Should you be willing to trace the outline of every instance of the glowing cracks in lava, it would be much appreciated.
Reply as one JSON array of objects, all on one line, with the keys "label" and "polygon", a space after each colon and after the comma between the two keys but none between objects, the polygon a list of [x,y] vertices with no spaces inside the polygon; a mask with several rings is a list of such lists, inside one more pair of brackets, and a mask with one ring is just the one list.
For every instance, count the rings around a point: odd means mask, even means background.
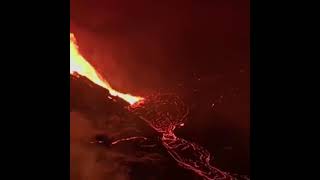
[{"label": "glowing cracks in lava", "polygon": [[[162,134],[162,138],[161,138],[163,146],[167,149],[168,153],[172,156],[181,167],[191,170],[200,176],[207,180],[236,180],[237,178],[227,173],[222,171],[215,167],[210,164],[211,156],[209,152],[204,148],[197,144],[178,137],[174,133],[174,128],[179,127],[185,126],[183,122],[188,114],[188,109],[182,101],[178,97],[170,95],[154,95],[156,96],[151,96],[140,102],[130,107],[130,110],[141,118],[157,131]],[[244,177],[241,179],[250,179],[245,177]]]},{"label": "glowing cracks in lava", "polygon": [[134,136],[136,137],[132,137],[120,139],[112,142],[111,144],[114,145],[120,142],[127,141],[129,141],[137,139],[147,140],[147,138],[143,137],[138,137]]},{"label": "glowing cracks in lava", "polygon": [[174,131],[175,128],[185,125],[183,123],[189,112],[187,106],[182,102],[180,98],[174,95],[170,94],[162,94],[160,95],[156,95],[150,96],[142,101],[130,107],[133,112],[143,119],[153,128],[157,131],[165,134],[169,134]]},{"label": "glowing cracks in lava", "polygon": [[78,73],[79,74],[86,77],[93,82],[98,85],[108,90],[109,90],[110,94],[114,96],[117,96],[121,98],[131,104],[131,105],[143,99],[142,97],[133,96],[129,94],[125,94],[117,91],[112,88],[109,84],[95,69],[81,54],[78,49],[78,48],[74,34],[70,33],[70,74]]},{"label": "glowing cracks in lava", "polygon": [[226,173],[214,167],[210,164],[211,156],[209,152],[202,147],[196,144],[197,143],[190,142],[181,138],[177,138],[171,139],[165,138],[167,139],[163,140],[163,144],[166,148],[171,156],[177,161],[180,166],[193,171],[202,177],[208,180],[222,180],[231,179],[233,178]]}]

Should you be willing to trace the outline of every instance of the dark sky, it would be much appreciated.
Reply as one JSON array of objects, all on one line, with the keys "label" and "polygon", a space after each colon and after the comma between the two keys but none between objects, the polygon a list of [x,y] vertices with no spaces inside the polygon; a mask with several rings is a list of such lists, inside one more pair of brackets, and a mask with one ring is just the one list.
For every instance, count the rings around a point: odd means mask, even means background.
[{"label": "dark sky", "polygon": [[[239,156],[247,158],[249,149],[250,91],[250,54],[249,41],[250,27],[249,0],[200,0],[196,1],[184,0],[179,1],[169,0],[156,1],[144,0],[71,0],[71,31],[75,34],[82,53],[106,78],[114,88],[143,96],[159,90],[174,92],[186,97],[187,101],[193,109],[190,119],[184,128],[191,129],[190,133],[201,143],[201,136],[214,136],[214,132],[224,131],[227,135],[219,143],[223,146],[232,146],[232,142],[239,143]],[[208,148],[217,151],[213,146],[207,145]],[[203,139],[203,144],[207,143]]]}]

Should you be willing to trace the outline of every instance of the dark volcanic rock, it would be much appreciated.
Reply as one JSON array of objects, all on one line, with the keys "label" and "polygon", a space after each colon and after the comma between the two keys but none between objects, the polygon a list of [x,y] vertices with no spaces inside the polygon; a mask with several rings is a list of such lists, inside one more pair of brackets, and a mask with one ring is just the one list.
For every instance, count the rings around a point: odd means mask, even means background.
[{"label": "dark volcanic rock", "polygon": [[[94,123],[97,127],[102,129],[107,130],[110,125],[114,128],[122,126],[127,129],[135,129],[132,131],[140,132],[144,132],[141,134],[134,134],[137,136],[157,136],[157,133],[142,120],[128,111],[127,108],[129,105],[127,102],[118,97],[111,95],[108,90],[95,84],[85,77],[78,75],[70,75],[70,111],[80,112]],[[132,135],[133,137],[133,134],[127,134],[127,136]]]},{"label": "dark volcanic rock", "polygon": [[129,104],[117,97],[113,96],[105,89],[93,83],[85,77],[78,75],[70,75],[70,124],[71,128],[70,141],[71,180],[92,179],[92,180],[109,179],[129,179],[133,180],[170,179],[184,178],[193,179],[197,178],[194,174],[190,172],[178,167],[176,163],[168,154],[162,145],[159,139],[159,134],[145,122],[127,110]]},{"label": "dark volcanic rock", "polygon": [[70,75],[70,105],[71,111],[76,110],[84,111],[88,113],[93,112],[100,112],[98,113],[106,112],[108,115],[110,112],[123,113],[124,108],[130,104],[121,99],[117,97],[111,95],[108,90],[100,86],[95,84],[85,77],[77,74],[75,75]]}]

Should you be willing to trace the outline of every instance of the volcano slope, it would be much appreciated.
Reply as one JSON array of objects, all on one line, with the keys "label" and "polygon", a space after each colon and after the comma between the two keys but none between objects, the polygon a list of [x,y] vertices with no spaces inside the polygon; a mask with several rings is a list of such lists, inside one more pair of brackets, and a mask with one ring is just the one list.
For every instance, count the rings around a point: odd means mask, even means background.
[{"label": "volcano slope", "polygon": [[161,135],[151,127],[143,120],[128,110],[129,104],[120,98],[113,96],[105,89],[93,83],[85,77],[78,75],[70,75],[70,176],[71,180],[80,180],[84,179],[97,180],[103,179],[122,180],[128,179],[133,180],[161,180],[165,179],[170,180],[181,178],[193,180],[203,179],[192,172],[178,166],[168,153],[161,143]]}]

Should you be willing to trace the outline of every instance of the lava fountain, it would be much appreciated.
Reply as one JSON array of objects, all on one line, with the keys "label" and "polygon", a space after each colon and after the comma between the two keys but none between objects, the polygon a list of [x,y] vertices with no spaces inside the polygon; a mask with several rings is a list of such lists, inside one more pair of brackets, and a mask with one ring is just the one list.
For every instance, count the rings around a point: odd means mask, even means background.
[{"label": "lava fountain", "polygon": [[125,94],[115,90],[110,85],[95,69],[81,54],[79,51],[77,44],[76,39],[73,33],[70,33],[70,74],[74,74],[75,75],[77,73],[88,78],[90,80],[96,84],[106,89],[110,92],[111,95],[120,97],[121,98],[126,101],[131,105],[143,99],[142,97],[134,96],[129,94]]}]

